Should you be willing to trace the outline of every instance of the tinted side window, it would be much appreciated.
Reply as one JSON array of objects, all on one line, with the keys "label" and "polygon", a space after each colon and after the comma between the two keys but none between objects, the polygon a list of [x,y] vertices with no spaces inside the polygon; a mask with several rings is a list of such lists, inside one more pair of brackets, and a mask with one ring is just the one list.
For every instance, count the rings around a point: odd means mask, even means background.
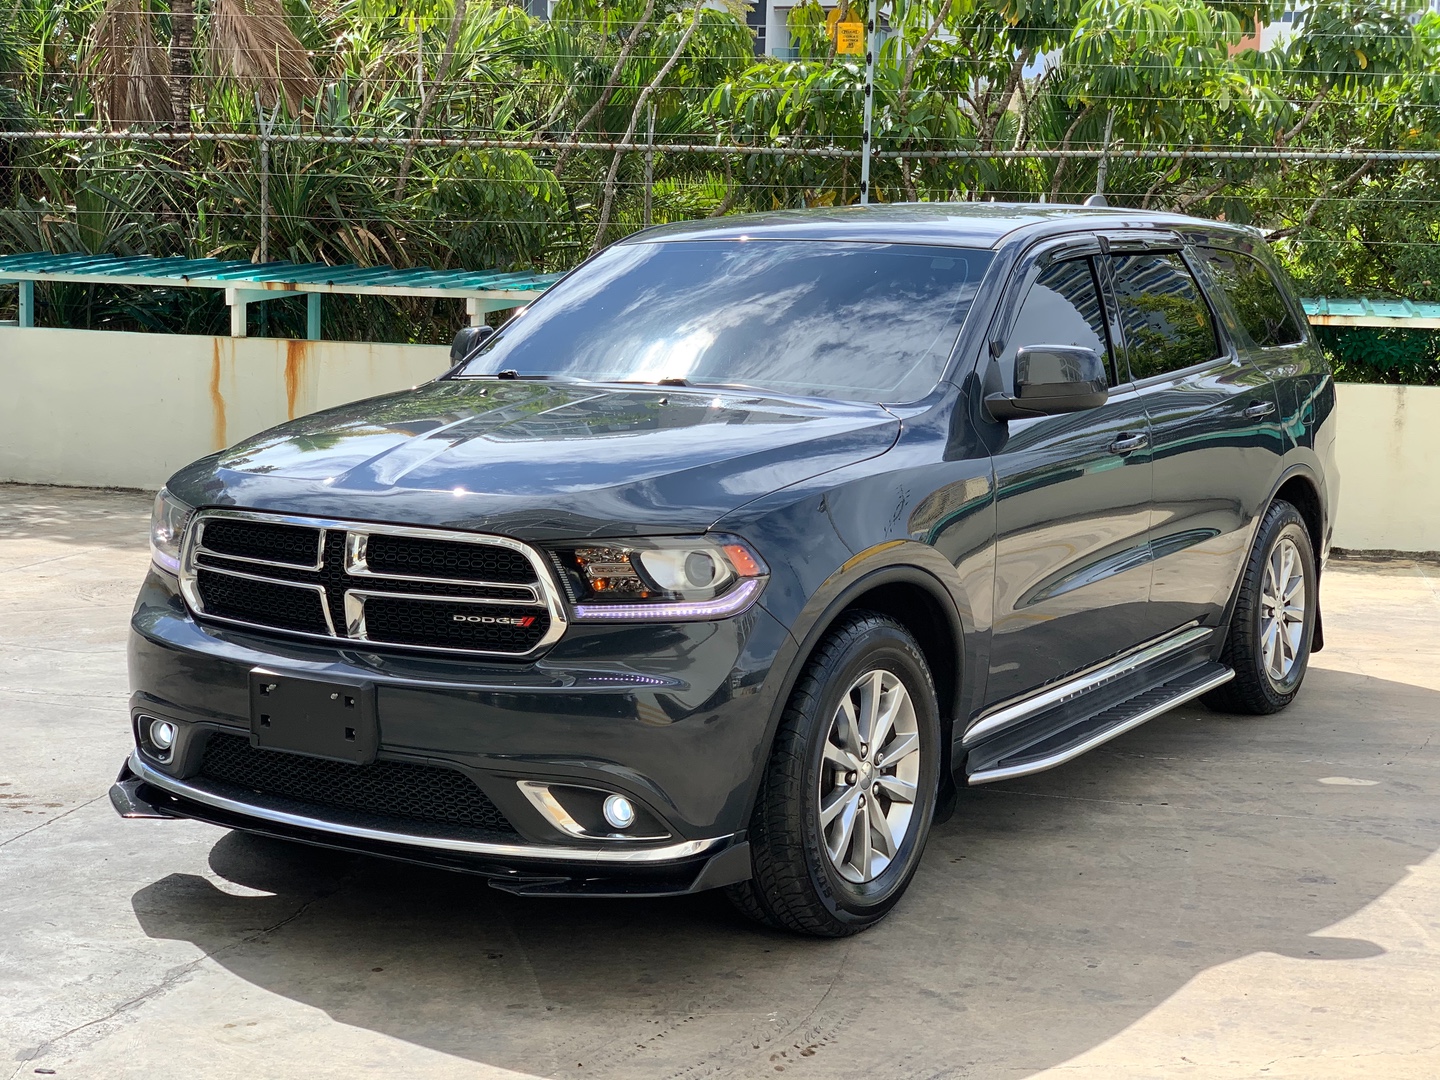
[{"label": "tinted side window", "polygon": [[1299,343],[1304,339],[1300,328],[1278,285],[1267,268],[1257,259],[1237,252],[1200,248],[1198,252],[1231,302],[1242,325],[1257,346],[1267,348]]},{"label": "tinted side window", "polygon": [[1185,368],[1217,358],[1219,351],[1211,314],[1192,275],[1177,253],[1146,253],[1114,257],[1115,284],[1120,320],[1124,329],[1131,375],[1137,380]]},{"label": "tinted side window", "polygon": [[1016,351],[1021,347],[1044,344],[1082,346],[1095,350],[1106,362],[1107,372],[1111,370],[1109,348],[1104,315],[1091,261],[1087,257],[1055,262],[1044,269],[1029,288],[1009,336],[1001,361],[1001,371],[1006,389],[1013,388]]}]

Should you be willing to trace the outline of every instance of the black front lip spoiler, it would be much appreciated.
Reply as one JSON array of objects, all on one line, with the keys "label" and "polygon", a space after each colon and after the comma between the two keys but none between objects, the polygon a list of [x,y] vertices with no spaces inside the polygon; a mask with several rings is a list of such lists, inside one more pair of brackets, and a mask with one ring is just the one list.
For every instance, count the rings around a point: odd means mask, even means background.
[{"label": "black front lip spoiler", "polygon": [[183,782],[171,780],[175,790],[155,784],[131,767],[137,764],[146,775],[155,772],[133,758],[126,762],[108,795],[118,814],[127,818],[186,818],[224,827],[330,848],[482,875],[492,887],[514,894],[544,896],[638,897],[696,893],[750,878],[751,871],[749,845],[743,840],[722,846],[730,838],[694,843],[701,850],[692,852],[690,845],[671,845],[684,853],[674,858],[629,861],[592,857],[586,852],[567,848],[562,859],[532,845],[522,854],[510,853],[522,845],[494,845],[495,851],[437,846],[360,834],[304,819],[278,820],[192,797]]}]

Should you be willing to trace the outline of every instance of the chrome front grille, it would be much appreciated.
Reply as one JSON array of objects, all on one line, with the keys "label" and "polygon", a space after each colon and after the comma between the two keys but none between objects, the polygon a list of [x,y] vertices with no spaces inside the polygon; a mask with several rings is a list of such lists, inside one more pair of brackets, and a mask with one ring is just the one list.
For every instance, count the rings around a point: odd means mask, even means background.
[{"label": "chrome front grille", "polygon": [[399,648],[512,657],[526,657],[554,642],[565,630],[564,608],[546,563],[536,551],[510,538],[436,529],[425,529],[228,510],[210,510],[199,513],[188,529],[181,561],[181,590],[190,608],[199,617],[305,636]]}]

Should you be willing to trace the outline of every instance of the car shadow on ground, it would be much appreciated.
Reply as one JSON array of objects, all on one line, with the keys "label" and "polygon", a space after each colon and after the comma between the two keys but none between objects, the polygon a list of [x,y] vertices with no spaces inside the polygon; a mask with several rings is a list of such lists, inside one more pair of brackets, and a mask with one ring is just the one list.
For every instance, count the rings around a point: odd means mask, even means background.
[{"label": "car shadow on ground", "polygon": [[[1379,956],[1381,945],[1323,932],[1373,902],[1440,846],[1440,793],[1426,786],[1434,761],[1405,763],[1440,708],[1437,692],[1346,673],[1315,669],[1297,706],[1274,718],[1237,718],[1183,708],[1069,766],[1042,776],[964,793],[954,818],[936,829],[909,895],[887,923],[857,938],[832,943],[799,939],[746,924],[715,895],[652,901],[534,900],[498,894],[479,879],[230,833],[214,844],[210,865],[234,892],[194,875],[171,875],[136,892],[133,908],[146,935],[192,942],[231,973],[274,994],[324,1010],[335,1020],[472,1060],[538,1076],[774,1075],[776,1069],[812,1076],[1021,1076],[1070,1059],[1133,1024],[1204,970],[1260,951],[1324,962]],[[1333,774],[1380,783],[1320,784]]]}]

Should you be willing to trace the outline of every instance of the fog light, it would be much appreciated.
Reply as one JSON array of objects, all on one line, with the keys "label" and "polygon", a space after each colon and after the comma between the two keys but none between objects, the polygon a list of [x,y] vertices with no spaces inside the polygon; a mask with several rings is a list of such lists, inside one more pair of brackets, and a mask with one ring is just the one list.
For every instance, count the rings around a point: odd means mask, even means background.
[{"label": "fog light", "polygon": [[161,751],[168,751],[173,747],[177,733],[176,726],[172,723],[160,720],[156,720],[151,723],[149,730],[149,738],[154,747]]},{"label": "fog light", "polygon": [[605,800],[603,806],[603,814],[607,823],[616,829],[621,830],[627,829],[634,823],[636,815],[632,803],[625,797],[611,794]]}]

